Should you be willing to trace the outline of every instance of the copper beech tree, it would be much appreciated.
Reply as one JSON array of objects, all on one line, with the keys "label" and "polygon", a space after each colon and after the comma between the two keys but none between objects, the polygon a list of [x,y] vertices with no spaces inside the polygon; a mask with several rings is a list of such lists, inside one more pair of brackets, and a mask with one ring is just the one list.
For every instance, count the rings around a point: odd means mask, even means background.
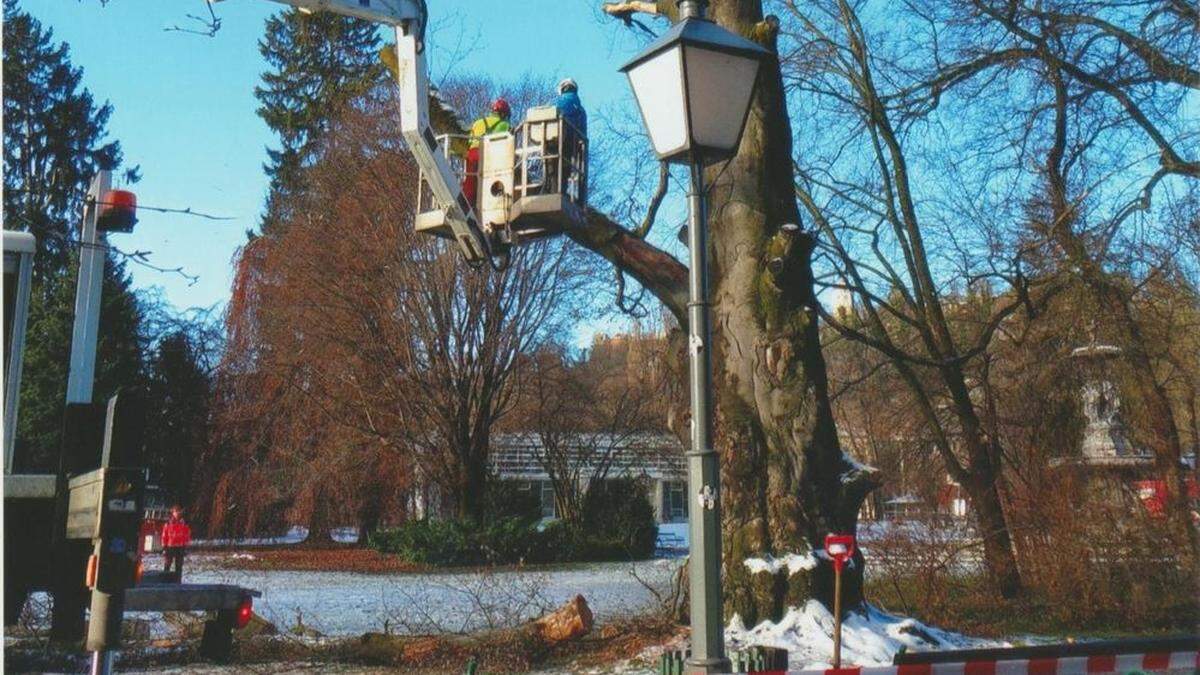
[{"label": "copper beech tree", "polygon": [[254,530],[260,522],[308,522],[314,539],[325,537],[330,523],[357,522],[370,532],[385,514],[407,515],[406,500],[418,484],[439,503],[432,505],[466,517],[479,517],[486,491],[490,428],[512,403],[511,378],[518,360],[560,329],[570,314],[579,270],[561,241],[524,247],[505,271],[467,269],[452,246],[412,231],[417,175],[399,137],[394,108],[382,101],[360,100],[333,125],[316,163],[306,171],[307,190],[296,197],[285,226],[250,242],[242,251],[227,319],[228,347],[218,386],[217,458],[226,470],[212,486],[214,526],[232,517],[238,529]]}]

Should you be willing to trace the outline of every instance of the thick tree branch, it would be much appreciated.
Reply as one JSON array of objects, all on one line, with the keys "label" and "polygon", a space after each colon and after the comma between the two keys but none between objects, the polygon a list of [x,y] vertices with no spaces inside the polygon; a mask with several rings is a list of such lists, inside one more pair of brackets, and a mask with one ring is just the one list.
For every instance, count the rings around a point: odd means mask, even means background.
[{"label": "thick tree branch", "polygon": [[1200,178],[1200,162],[1183,159],[1162,132],[1128,94],[1117,85],[1101,76],[1090,72],[1056,54],[1047,43],[1045,37],[1034,33],[1020,25],[1011,14],[997,11],[985,3],[977,1],[976,6],[984,13],[999,21],[1012,33],[1039,48],[1039,56],[1044,59],[1047,65],[1059,69],[1081,83],[1105,93],[1119,103],[1136,124],[1146,133],[1159,149],[1161,166],[1175,174]]},{"label": "thick tree branch", "polygon": [[602,11],[612,16],[623,20],[632,14],[639,13],[657,16],[659,13],[657,3],[652,0],[633,0],[629,1],[608,3],[602,4]]},{"label": "thick tree branch", "polygon": [[567,223],[566,233],[575,242],[604,257],[618,268],[631,276],[656,297],[674,314],[681,324],[686,324],[687,282],[687,268],[671,255],[647,242],[614,222],[607,215],[589,208],[584,223]]}]

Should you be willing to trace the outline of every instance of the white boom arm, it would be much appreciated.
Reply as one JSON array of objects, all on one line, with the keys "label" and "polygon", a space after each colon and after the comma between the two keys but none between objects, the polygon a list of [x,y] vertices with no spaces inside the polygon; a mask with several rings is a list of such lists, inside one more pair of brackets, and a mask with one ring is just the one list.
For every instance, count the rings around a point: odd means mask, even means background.
[{"label": "white boom arm", "polygon": [[474,263],[488,259],[492,253],[489,239],[480,227],[474,210],[462,192],[459,179],[439,149],[435,134],[429,122],[429,88],[423,41],[427,17],[425,0],[273,0],[308,12],[327,11],[389,25],[395,27],[401,109],[401,131],[438,204],[445,210],[445,219],[468,261]]}]

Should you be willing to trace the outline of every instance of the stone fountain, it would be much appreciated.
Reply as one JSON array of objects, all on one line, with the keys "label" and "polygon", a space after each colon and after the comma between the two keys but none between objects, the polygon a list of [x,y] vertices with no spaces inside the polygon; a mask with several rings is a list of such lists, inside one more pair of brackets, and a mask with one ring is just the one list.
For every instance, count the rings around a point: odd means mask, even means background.
[{"label": "stone fountain", "polygon": [[1121,354],[1121,349],[1113,345],[1098,344],[1094,343],[1074,349],[1071,356],[1079,362],[1085,378],[1082,390],[1083,410],[1087,422],[1082,445],[1081,463],[1096,465],[1137,465],[1152,462],[1152,458],[1134,447],[1129,440],[1121,412],[1121,401],[1117,390],[1110,377],[1110,363]]}]

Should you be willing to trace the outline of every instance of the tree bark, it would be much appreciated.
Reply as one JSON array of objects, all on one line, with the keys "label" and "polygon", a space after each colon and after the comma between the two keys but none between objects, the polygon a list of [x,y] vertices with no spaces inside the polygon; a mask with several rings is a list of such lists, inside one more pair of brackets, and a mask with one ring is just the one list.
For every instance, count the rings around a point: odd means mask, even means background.
[{"label": "tree bark", "polygon": [[304,543],[310,546],[323,546],[329,544],[332,540],[332,517],[329,491],[322,485],[318,484],[313,490],[312,500],[313,500],[309,521],[308,534]]},{"label": "tree bark", "polygon": [[983,547],[984,563],[996,592],[1003,598],[1015,598],[1021,593],[1023,586],[1016,561],[1014,551],[997,484],[997,476],[992,474],[985,476],[975,475],[976,480],[969,480],[962,485],[970,497]]},{"label": "tree bark", "polygon": [[357,512],[359,535],[358,543],[362,546],[366,544],[369,538],[377,532],[381,524],[384,509],[385,487],[376,477],[380,469],[379,462],[374,462],[372,467],[376,469],[376,473],[361,484],[362,492],[359,496],[359,506]]},{"label": "tree bark", "polygon": [[488,451],[486,434],[477,434],[472,438],[464,442],[467,452],[460,463],[459,495],[457,501],[457,514],[459,519],[480,522],[485,517],[486,495],[488,476]]}]

